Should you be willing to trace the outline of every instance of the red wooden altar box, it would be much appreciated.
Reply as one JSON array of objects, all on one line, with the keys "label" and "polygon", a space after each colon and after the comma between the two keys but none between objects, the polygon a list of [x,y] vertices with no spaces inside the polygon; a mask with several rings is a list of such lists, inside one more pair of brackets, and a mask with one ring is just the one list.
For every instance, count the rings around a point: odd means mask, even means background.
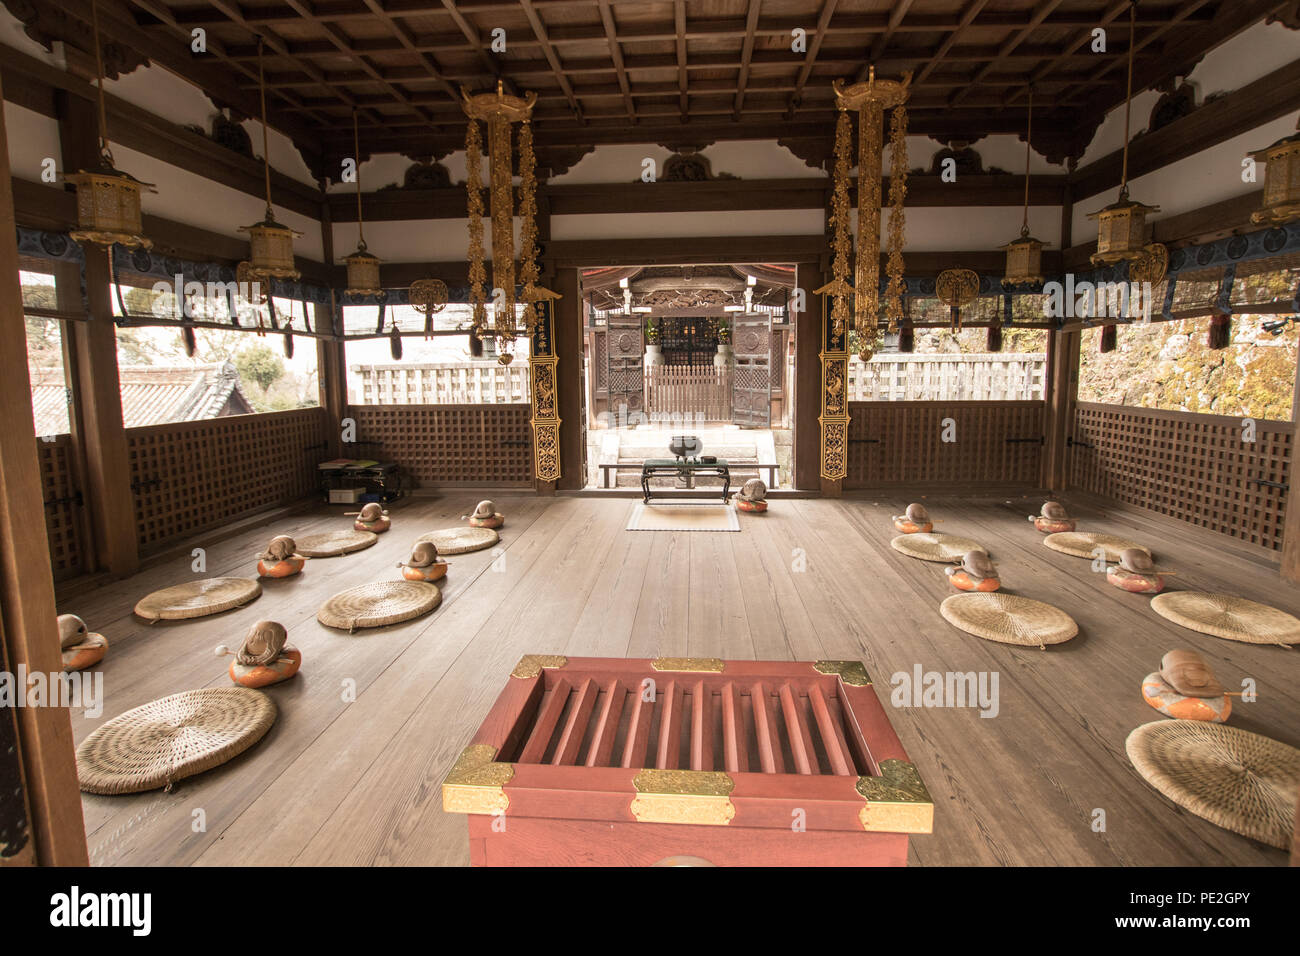
[{"label": "red wooden altar box", "polygon": [[906,865],[909,834],[930,833],[934,814],[930,797],[892,728],[860,662],[747,662],[710,659],[614,659],[525,655],[480,728],[443,782],[444,811],[468,814],[471,863],[475,865]]}]

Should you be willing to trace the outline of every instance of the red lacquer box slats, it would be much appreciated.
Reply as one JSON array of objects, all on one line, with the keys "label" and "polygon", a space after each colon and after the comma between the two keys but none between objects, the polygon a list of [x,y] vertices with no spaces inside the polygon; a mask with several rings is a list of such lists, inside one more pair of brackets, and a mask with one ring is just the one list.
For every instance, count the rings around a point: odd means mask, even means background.
[{"label": "red lacquer box slats", "polygon": [[527,655],[520,662],[480,728],[443,783],[444,810],[469,814],[471,858],[476,865],[646,865],[690,860],[698,864],[906,865],[908,835],[931,832],[934,811],[928,792],[894,732],[863,668],[859,662],[750,662],[682,658],[620,659]]}]

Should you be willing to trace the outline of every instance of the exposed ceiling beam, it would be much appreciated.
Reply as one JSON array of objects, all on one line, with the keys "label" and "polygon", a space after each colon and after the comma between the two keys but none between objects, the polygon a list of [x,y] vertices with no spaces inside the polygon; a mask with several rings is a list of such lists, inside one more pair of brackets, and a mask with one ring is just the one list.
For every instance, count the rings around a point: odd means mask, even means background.
[{"label": "exposed ceiling beam", "polygon": [[738,85],[733,113],[735,119],[739,120],[744,103],[745,93],[745,88],[749,78],[751,63],[754,48],[755,34],[762,0],[749,0],[747,20],[741,55],[741,61]]}]

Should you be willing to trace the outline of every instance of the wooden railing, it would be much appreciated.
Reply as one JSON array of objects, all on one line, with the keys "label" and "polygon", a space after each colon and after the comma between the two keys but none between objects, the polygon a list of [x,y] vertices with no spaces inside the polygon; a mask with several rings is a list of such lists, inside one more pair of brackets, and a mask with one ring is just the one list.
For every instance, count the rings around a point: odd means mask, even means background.
[{"label": "wooden railing", "polygon": [[1041,401],[999,402],[851,402],[850,411],[847,488],[901,485],[943,484],[955,489],[975,484],[1035,485],[1039,484],[1044,433],[1045,403]]},{"label": "wooden railing", "polygon": [[646,406],[650,414],[678,414],[694,416],[697,420],[714,421],[728,421],[731,417],[731,368],[724,366],[677,366],[664,364],[647,366],[645,370]]},{"label": "wooden railing", "polygon": [[302,498],[318,489],[317,463],[325,457],[325,411],[319,407],[287,411],[126,428],[131,487],[134,492],[138,540],[142,551],[150,551],[178,538],[193,535],[258,511]]},{"label": "wooden railing", "polygon": [[528,362],[522,359],[509,365],[500,365],[494,361],[457,363],[354,365],[349,369],[359,382],[351,389],[350,403],[357,405],[442,405],[465,404],[509,404],[530,402]]},{"label": "wooden railing", "polygon": [[1044,353],[983,353],[961,354],[924,353],[889,353],[875,356],[865,365],[854,356],[849,365],[849,397],[851,401],[1013,401],[1042,399],[1046,359]]},{"label": "wooden railing", "polygon": [[1292,423],[1078,402],[1070,452],[1070,485],[1186,521],[1273,551],[1281,549],[1286,490],[1290,480],[1295,428]]},{"label": "wooden railing", "polygon": [[422,487],[480,485],[531,486],[533,473],[532,435],[529,404],[476,404],[452,405],[407,405],[353,406],[350,410],[357,423],[357,437],[368,455],[397,462],[414,484]]}]

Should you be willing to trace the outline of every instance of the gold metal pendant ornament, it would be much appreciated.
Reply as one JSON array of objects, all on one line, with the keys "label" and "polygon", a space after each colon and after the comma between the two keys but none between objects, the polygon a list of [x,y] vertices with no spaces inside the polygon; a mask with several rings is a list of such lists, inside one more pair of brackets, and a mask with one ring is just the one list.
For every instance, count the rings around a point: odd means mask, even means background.
[{"label": "gold metal pendant ornament", "polygon": [[941,302],[949,307],[952,318],[952,328],[955,332],[961,329],[961,309],[968,305],[978,297],[980,286],[979,275],[970,269],[949,269],[940,273],[935,284],[936,296]]}]

